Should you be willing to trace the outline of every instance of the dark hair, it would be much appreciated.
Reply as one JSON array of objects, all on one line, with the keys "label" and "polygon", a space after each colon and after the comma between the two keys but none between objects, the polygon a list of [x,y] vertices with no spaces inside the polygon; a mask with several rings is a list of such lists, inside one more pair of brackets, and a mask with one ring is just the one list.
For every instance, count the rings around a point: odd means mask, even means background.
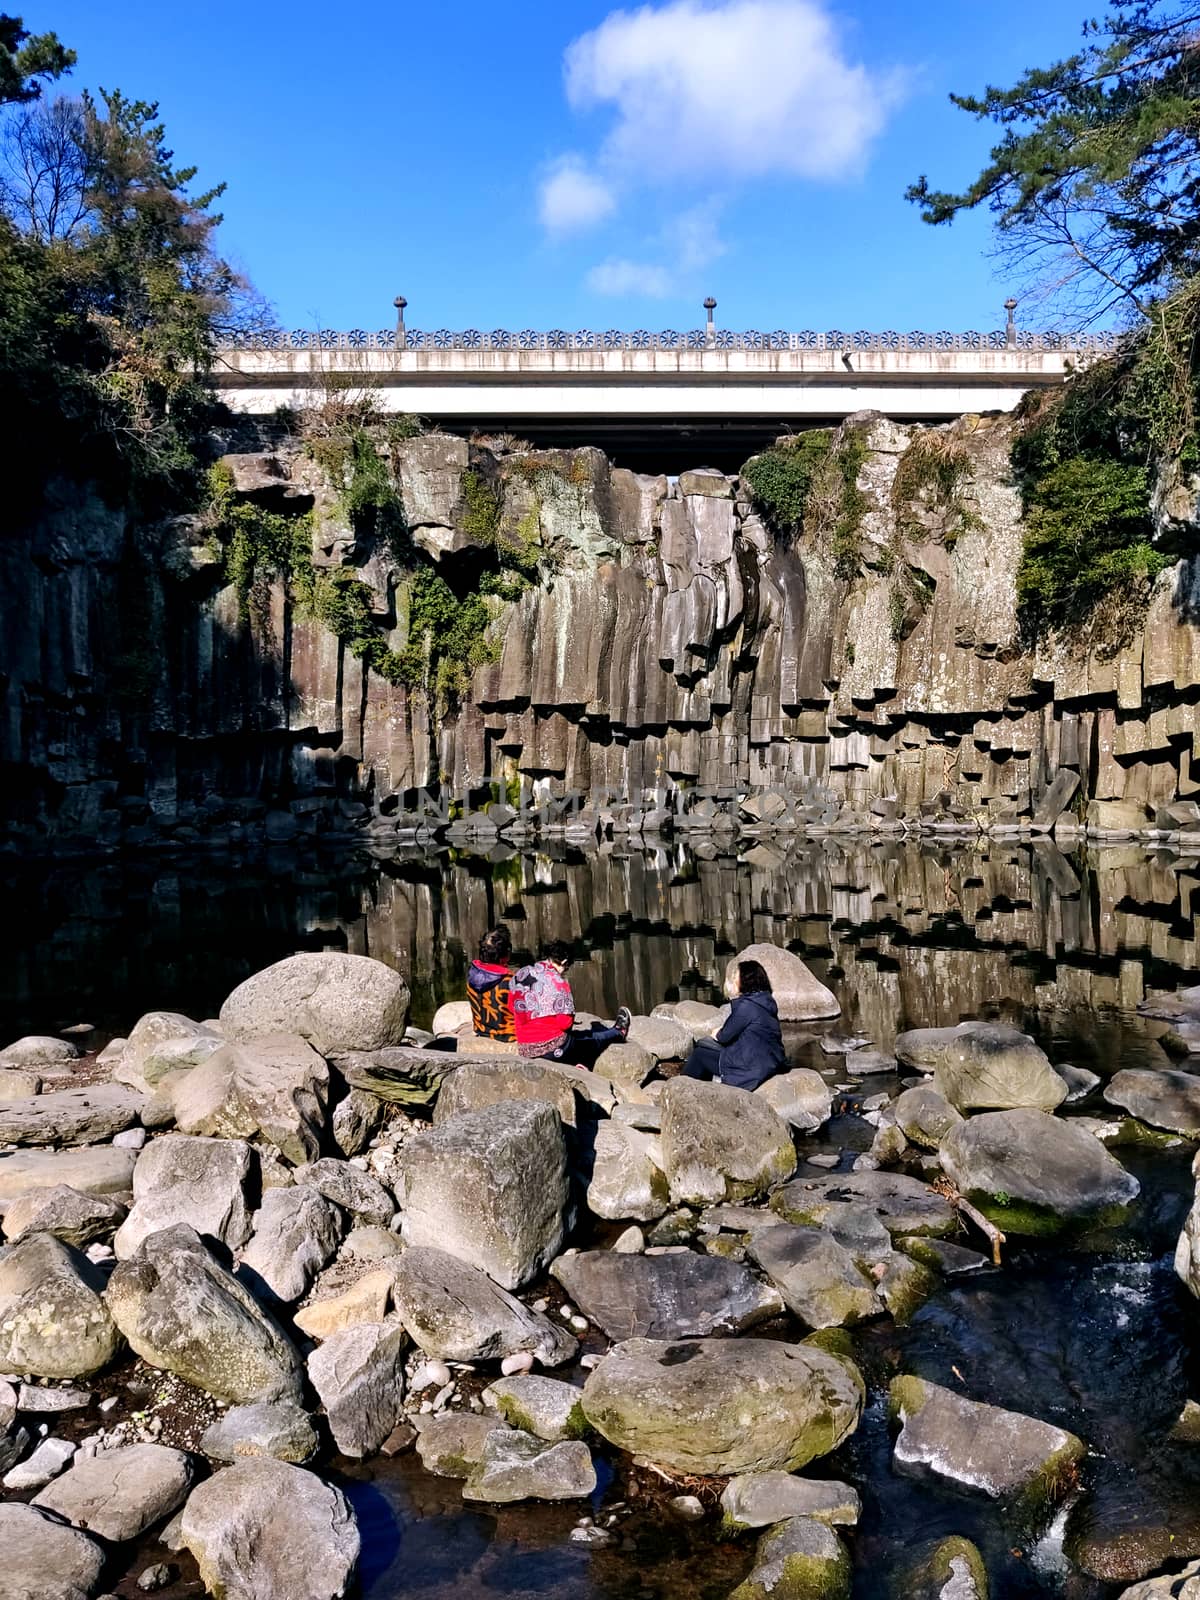
[{"label": "dark hair", "polygon": [[496,927],[487,931],[479,941],[479,956],[481,960],[492,962],[503,961],[511,955],[512,943],[508,930],[503,927]]},{"label": "dark hair", "polygon": [[573,955],[571,947],[566,941],[555,939],[544,942],[541,947],[541,958],[559,963],[568,967],[573,962]]},{"label": "dark hair", "polygon": [[772,994],[772,987],[766,970],[757,960],[747,960],[738,963],[739,991],[742,995],[757,993]]}]

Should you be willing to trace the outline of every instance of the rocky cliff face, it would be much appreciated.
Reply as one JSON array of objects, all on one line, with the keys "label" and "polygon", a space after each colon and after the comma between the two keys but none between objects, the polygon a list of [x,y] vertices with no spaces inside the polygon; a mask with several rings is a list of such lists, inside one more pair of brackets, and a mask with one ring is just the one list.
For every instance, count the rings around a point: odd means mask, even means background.
[{"label": "rocky cliff face", "polygon": [[[950,509],[923,486],[898,495],[895,476],[919,431],[867,414],[845,424],[860,439],[853,579],[833,524],[781,542],[754,510],[740,481],[703,468],[668,481],[613,467],[599,451],[539,452],[433,434],[393,444],[385,455],[420,563],[433,563],[457,595],[469,594],[497,542],[536,563],[537,579],[513,601],[491,595],[469,689],[454,701],[372,672],[334,632],[298,607],[283,578],[261,580],[247,607],[209,530],[195,518],[145,531],[80,491],[62,489],[38,526],[0,541],[3,814],[10,842],[24,850],[52,840],[145,843],[166,833],[187,842],[365,830],[382,842],[430,824],[428,792],[454,804],[453,832],[537,825],[574,832],[773,828],[1018,830],[1057,825],[1056,832],[1200,829],[1200,764],[1192,764],[1200,677],[1200,560],[1162,574],[1144,618],[1115,646],[1111,634],[1025,651],[1018,642],[1015,583],[1022,539],[1007,420],[965,418],[952,430],[968,464]],[[311,513],[313,569],[350,569],[368,588],[373,622],[394,652],[411,643],[412,560],[358,535],[322,469],[292,440],[226,458],[238,498],[287,516]],[[482,527],[463,488],[465,477],[484,487],[497,514]]]}]

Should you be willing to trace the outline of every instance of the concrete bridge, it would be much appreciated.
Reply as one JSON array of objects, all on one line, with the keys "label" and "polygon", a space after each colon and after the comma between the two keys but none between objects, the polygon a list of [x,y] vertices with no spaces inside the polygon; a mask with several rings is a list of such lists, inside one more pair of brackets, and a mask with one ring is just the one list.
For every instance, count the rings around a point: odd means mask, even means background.
[{"label": "concrete bridge", "polygon": [[453,431],[505,430],[544,446],[595,443],[628,465],[672,471],[670,456],[734,470],[747,455],[783,430],[834,422],[868,407],[907,421],[943,421],[966,413],[1012,409],[1029,389],[1059,385],[1071,370],[1113,346],[1113,335],[1062,336],[1018,331],[1014,324],[991,333],[732,332],[709,327],[688,332],[416,331],[403,325],[377,333],[279,332],[221,349],[214,380],[233,409],[265,415],[282,406],[300,409],[336,390],[370,389],[382,411],[416,414]]}]

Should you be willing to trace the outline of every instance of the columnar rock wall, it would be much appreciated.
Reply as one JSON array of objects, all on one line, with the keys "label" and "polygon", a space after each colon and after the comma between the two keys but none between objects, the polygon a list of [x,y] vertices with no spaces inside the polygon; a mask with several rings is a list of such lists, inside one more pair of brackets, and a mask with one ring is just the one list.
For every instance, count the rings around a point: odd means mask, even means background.
[{"label": "columnar rock wall", "polygon": [[[971,513],[948,537],[946,513],[924,497],[896,508],[892,481],[916,429],[868,413],[844,425],[865,430],[858,578],[838,578],[830,528],[781,541],[756,514],[737,479],[701,469],[668,481],[613,467],[599,451],[539,452],[431,434],[390,447],[390,466],[414,541],[459,592],[470,587],[489,538],[535,548],[540,579],[514,603],[492,600],[494,653],[457,707],[374,675],[323,625],[298,615],[281,582],[261,584],[243,609],[203,525],[194,519],[145,530],[85,493],[64,487],[37,528],[11,531],[0,545],[3,816],[23,848],[56,838],[141,844],[166,831],[190,842],[366,828],[381,841],[420,826],[423,789],[466,803],[465,828],[488,796],[542,807],[547,822],[564,796],[582,796],[573,831],[921,826],[1175,831],[1200,818],[1200,767],[1193,759],[1200,672],[1200,559],[1177,565],[1158,579],[1144,623],[1114,649],[1110,634],[1024,651],[1017,637],[1015,582],[1022,535],[1007,419],[965,418],[954,426],[971,464],[958,498]],[[240,494],[279,511],[314,510],[316,567],[351,566],[371,588],[375,613],[393,648],[405,646],[410,576],[389,551],[355,536],[329,483],[295,442],[228,457]],[[500,530],[481,535],[469,519],[462,478],[469,469],[500,496]]]}]

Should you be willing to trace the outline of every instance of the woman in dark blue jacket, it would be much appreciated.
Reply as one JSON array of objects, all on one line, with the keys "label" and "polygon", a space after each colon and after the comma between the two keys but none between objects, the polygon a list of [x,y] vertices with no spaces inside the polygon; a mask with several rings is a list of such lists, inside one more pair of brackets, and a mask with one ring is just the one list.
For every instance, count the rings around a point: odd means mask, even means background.
[{"label": "woman in dark blue jacket", "polygon": [[785,1067],[785,1056],[777,1008],[766,971],[758,961],[743,961],[738,966],[738,995],[733,999],[729,1016],[713,1039],[700,1040],[682,1070],[688,1077],[704,1080],[718,1078],[724,1084],[752,1091]]}]

